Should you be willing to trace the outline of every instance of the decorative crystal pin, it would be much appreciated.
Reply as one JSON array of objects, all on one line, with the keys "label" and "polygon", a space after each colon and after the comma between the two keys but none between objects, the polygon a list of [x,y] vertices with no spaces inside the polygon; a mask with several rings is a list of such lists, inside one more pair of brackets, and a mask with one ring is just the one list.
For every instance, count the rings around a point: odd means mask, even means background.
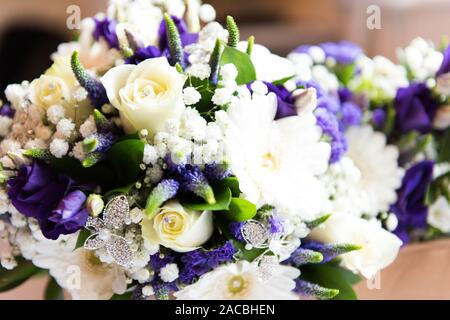
[{"label": "decorative crystal pin", "polygon": [[133,253],[125,238],[115,234],[114,232],[122,228],[130,219],[130,207],[127,199],[125,195],[121,195],[113,198],[106,206],[103,212],[103,219],[91,217],[89,217],[86,226],[86,228],[94,232],[92,235],[87,238],[84,244],[84,248],[90,250],[96,250],[105,247],[108,252],[111,256],[114,262],[123,267],[130,267]]},{"label": "decorative crystal pin", "polygon": [[264,224],[258,221],[254,220],[247,220],[241,228],[241,234],[247,244],[252,247],[257,248],[265,248],[268,246],[267,242],[269,239],[270,235],[268,230]]}]

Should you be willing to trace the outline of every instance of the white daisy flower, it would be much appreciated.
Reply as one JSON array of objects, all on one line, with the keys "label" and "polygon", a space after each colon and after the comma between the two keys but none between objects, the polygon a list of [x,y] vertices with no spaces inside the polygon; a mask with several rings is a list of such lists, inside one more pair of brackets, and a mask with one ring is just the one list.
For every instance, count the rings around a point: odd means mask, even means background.
[{"label": "white daisy flower", "polygon": [[398,162],[399,152],[396,146],[386,144],[386,136],[379,132],[375,132],[370,126],[364,126],[360,127],[352,127],[345,133],[348,141],[348,147],[347,157],[351,159],[360,172],[361,176],[358,183],[354,185],[355,197],[359,197],[364,201],[358,202],[364,205],[363,212],[370,215],[374,216],[380,212],[387,211],[390,205],[397,200],[396,190],[401,186],[404,170],[398,166]]},{"label": "white daisy flower", "polygon": [[228,299],[233,300],[295,300],[299,297],[291,291],[295,288],[295,280],[300,274],[300,270],[289,266],[277,265],[274,266],[272,275],[268,280],[260,277],[260,270],[256,264],[245,261],[241,261],[236,263],[222,266],[202,276],[199,281],[182,289],[174,294],[177,299],[182,300],[200,300],[204,299],[211,300],[224,300]]},{"label": "white daisy flower", "polygon": [[316,120],[312,112],[305,113],[300,116],[288,117],[274,121],[277,106],[276,97],[273,93],[266,96],[255,94],[251,98],[233,99],[228,110],[228,115],[230,121],[225,140],[232,170],[239,180],[241,189],[247,199],[254,203],[261,204],[268,203],[276,206],[286,217],[298,216],[305,220],[314,219],[321,211],[326,199],[325,189],[317,177],[326,171],[330,154],[330,145],[320,141],[321,131],[315,124]]}]

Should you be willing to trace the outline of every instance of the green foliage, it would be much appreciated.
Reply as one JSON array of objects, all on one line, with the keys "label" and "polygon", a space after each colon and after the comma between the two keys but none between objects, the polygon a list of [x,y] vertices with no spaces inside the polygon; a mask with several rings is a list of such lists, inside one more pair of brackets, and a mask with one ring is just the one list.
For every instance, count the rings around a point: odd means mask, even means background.
[{"label": "green foliage", "polygon": [[330,216],[331,218],[331,214],[326,214],[312,221],[308,222],[306,222],[307,227],[311,229],[312,229],[320,225],[326,221]]},{"label": "green foliage", "polygon": [[246,221],[253,218],[256,214],[257,210],[256,205],[252,203],[247,200],[240,198],[232,198],[228,210],[224,211],[224,216],[228,219],[234,221],[241,222]]},{"label": "green foliage", "polygon": [[445,162],[450,161],[450,129],[447,129],[439,141],[439,145],[438,158],[437,157],[438,162]]},{"label": "green foliage", "polygon": [[7,291],[17,287],[34,275],[36,275],[41,269],[35,266],[32,262],[20,257],[16,258],[18,265],[12,270],[7,270],[3,268],[0,268],[0,292]]},{"label": "green foliage", "polygon": [[201,79],[194,77],[189,77],[186,82],[186,86],[191,86],[195,88],[201,95],[200,101],[193,105],[203,117],[207,120],[212,120],[214,111],[215,111],[214,106],[211,101],[214,94],[215,85],[211,83],[208,79]]},{"label": "green foliage", "polygon": [[242,85],[247,84],[256,80],[256,71],[250,57],[247,53],[242,52],[235,48],[228,46],[226,46],[222,53],[219,65],[222,66],[230,63],[234,64],[238,71],[238,75],[236,81],[238,85]]},{"label": "green foliage", "polygon": [[240,33],[236,23],[233,17],[231,16],[227,16],[226,20],[227,28],[229,34],[228,41],[228,46],[233,47],[237,47],[238,44],[240,40]]},{"label": "green foliage", "polygon": [[120,187],[121,186],[126,185],[135,181],[141,172],[140,164],[142,163],[144,148],[145,145],[143,141],[136,139],[131,139],[118,142],[111,147],[107,154],[107,161],[114,173]]},{"label": "green foliage", "polygon": [[62,288],[61,288],[53,277],[50,277],[45,290],[44,297],[45,300],[64,300],[64,297]]},{"label": "green foliage", "polygon": [[200,211],[208,210],[209,211],[217,211],[228,210],[232,197],[231,190],[227,187],[219,185],[213,189],[216,202],[212,204],[209,204],[202,199],[197,197],[195,198],[182,199],[181,204],[185,207],[191,210]]},{"label": "green foliage", "polygon": [[249,37],[247,42],[247,46],[246,53],[250,56],[251,56],[253,49],[255,38],[253,35]]},{"label": "green foliage", "polygon": [[357,297],[352,287],[355,284],[360,281],[360,277],[349,271],[339,266],[333,262],[322,264],[312,264],[303,266],[301,270],[302,273],[300,278],[306,281],[320,285],[321,287],[339,290],[339,293],[332,299],[345,300],[355,300]]},{"label": "green foliage", "polygon": [[225,179],[221,181],[221,184],[229,188],[231,191],[233,197],[239,197],[240,193],[241,193],[239,187],[239,182],[237,178],[233,176],[231,177],[225,178]]},{"label": "green foliage", "polygon": [[84,228],[80,230],[78,235],[76,244],[74,250],[79,248],[83,246],[86,240],[91,234],[91,232],[87,229]]},{"label": "green foliage", "polygon": [[182,45],[180,36],[177,27],[168,13],[164,14],[164,18],[166,25],[167,33],[167,37],[170,55],[170,64],[174,66],[178,63],[182,67],[184,64],[184,58]]}]

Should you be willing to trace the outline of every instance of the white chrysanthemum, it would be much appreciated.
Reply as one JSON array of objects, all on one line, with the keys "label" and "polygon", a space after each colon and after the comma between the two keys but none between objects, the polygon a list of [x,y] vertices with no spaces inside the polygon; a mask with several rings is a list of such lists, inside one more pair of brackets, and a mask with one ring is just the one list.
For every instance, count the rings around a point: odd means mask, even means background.
[{"label": "white chrysanthemum", "polygon": [[345,133],[348,141],[348,150],[347,155],[353,162],[359,170],[361,174],[361,178],[356,185],[357,190],[363,193],[365,206],[365,213],[371,215],[375,215],[380,212],[388,210],[390,205],[395,202],[397,198],[396,191],[401,185],[404,170],[398,166],[398,160],[399,152],[396,146],[386,144],[386,136],[379,132],[375,132],[370,126],[364,126],[360,127],[352,127]]},{"label": "white chrysanthemum", "polygon": [[96,257],[94,252],[81,248],[73,250],[77,239],[76,235],[60,237],[57,241],[46,240],[39,241],[35,246],[36,254],[33,258],[33,263],[37,266],[49,270],[50,275],[55,278],[59,285],[70,293],[73,299],[109,299],[115,293],[120,294],[124,292],[126,288],[126,278],[124,272],[115,264],[108,265],[104,264]]},{"label": "white chrysanthemum", "polygon": [[186,287],[174,294],[177,299],[182,300],[224,300],[228,299],[233,300],[295,300],[299,297],[291,291],[295,288],[295,280],[300,274],[299,270],[290,266],[274,265],[272,276],[267,280],[261,278],[258,266],[256,264],[245,261],[241,261],[236,263],[222,266],[204,275],[195,283]]},{"label": "white chrysanthemum", "polygon": [[319,214],[326,199],[326,191],[316,176],[324,173],[327,169],[330,152],[330,146],[324,142],[320,142],[321,132],[316,125],[316,120],[312,112],[305,113],[300,116],[293,116],[274,121],[277,106],[276,97],[272,92],[268,96],[255,94],[250,98],[233,98],[228,109],[229,122],[225,140],[232,170],[239,180],[241,189],[247,199],[258,204],[266,203],[275,205],[279,209],[290,217],[297,216],[305,220],[311,220]]}]

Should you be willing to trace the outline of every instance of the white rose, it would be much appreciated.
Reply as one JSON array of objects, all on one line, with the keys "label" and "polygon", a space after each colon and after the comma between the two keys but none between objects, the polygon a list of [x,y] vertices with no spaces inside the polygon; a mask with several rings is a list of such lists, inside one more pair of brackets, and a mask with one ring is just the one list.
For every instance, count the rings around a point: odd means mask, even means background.
[{"label": "white rose", "polygon": [[70,100],[70,90],[62,78],[52,75],[48,75],[44,74],[39,77],[31,82],[30,87],[30,98],[33,103],[41,107],[46,110],[53,105],[59,104],[65,100]]},{"label": "white rose", "polygon": [[363,248],[342,255],[341,265],[346,268],[355,272],[358,272],[368,279],[372,277],[380,270],[386,267],[394,261],[402,244],[401,240],[393,234],[383,229],[377,224],[349,214],[333,214],[328,220],[319,227],[314,229],[309,236],[311,239],[325,243],[347,243],[359,245]]},{"label": "white rose", "polygon": [[432,226],[440,230],[445,233],[450,232],[450,206],[447,199],[443,196],[439,196],[439,198],[431,205],[429,209],[429,213],[427,217],[427,222]]},{"label": "white rose", "polygon": [[185,208],[176,201],[169,201],[162,207],[158,211],[152,219],[144,219],[142,222],[142,234],[145,240],[151,243],[159,244],[178,252],[186,252],[195,250],[212,236],[213,228],[212,213],[208,211],[200,212],[192,211]]},{"label": "white rose", "polygon": [[106,89],[109,100],[113,106],[119,110],[125,131],[130,132],[146,129],[152,135],[164,129],[166,120],[173,118],[179,118],[184,109],[183,96],[183,87],[185,80],[185,76],[179,73],[174,67],[170,66],[166,58],[155,58],[146,60],[137,65],[121,65],[113,68],[104,75],[101,80]]}]

